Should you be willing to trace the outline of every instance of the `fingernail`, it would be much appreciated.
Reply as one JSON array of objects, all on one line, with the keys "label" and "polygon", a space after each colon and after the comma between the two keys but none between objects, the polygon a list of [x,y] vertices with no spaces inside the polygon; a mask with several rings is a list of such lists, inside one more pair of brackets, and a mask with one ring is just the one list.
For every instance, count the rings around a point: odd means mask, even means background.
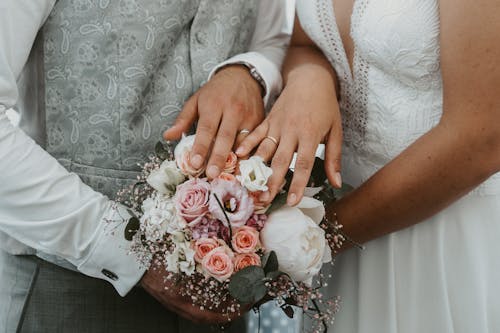
[{"label": "fingernail", "polygon": [[208,167],[206,173],[209,178],[216,178],[219,174],[220,172],[218,167],[214,165]]},{"label": "fingernail", "polygon": [[334,176],[334,180],[336,184],[335,185],[340,188],[341,186],[342,188],[342,178],[340,173],[338,172],[336,172]]},{"label": "fingernail", "polygon": [[190,161],[193,167],[196,168],[201,168],[202,164],[203,164],[203,160],[201,156],[202,155],[197,154],[192,157]]},{"label": "fingernail", "polygon": [[236,155],[240,155],[239,156],[244,154],[244,148],[242,147],[238,147],[236,151],[235,152]]},{"label": "fingernail", "polygon": [[263,202],[267,202],[270,198],[270,194],[267,190],[266,192],[264,192],[260,195],[259,200]]},{"label": "fingernail", "polygon": [[296,203],[297,197],[295,193],[291,193],[291,195],[290,193],[287,199],[287,205],[292,206],[294,206]]}]

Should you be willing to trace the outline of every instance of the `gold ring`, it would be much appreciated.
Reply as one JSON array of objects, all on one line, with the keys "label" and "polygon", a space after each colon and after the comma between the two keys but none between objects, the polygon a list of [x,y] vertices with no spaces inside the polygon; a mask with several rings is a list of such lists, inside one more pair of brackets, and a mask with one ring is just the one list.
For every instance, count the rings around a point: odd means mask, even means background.
[{"label": "gold ring", "polygon": [[265,139],[269,139],[271,141],[277,146],[278,146],[278,141],[277,139],[273,137],[268,135],[268,136],[265,137]]},{"label": "gold ring", "polygon": [[245,129],[240,130],[239,133],[240,135],[245,134],[249,134],[250,132],[250,130],[249,130],[245,128]]}]

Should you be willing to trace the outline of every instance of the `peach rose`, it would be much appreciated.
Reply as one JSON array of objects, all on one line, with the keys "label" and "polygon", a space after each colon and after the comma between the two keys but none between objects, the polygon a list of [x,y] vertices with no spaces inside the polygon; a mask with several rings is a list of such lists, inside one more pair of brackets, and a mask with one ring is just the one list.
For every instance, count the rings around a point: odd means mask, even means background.
[{"label": "peach rose", "polygon": [[237,229],[232,238],[232,245],[234,250],[238,253],[252,253],[256,251],[260,246],[259,233],[254,227],[244,226]]},{"label": "peach rose", "polygon": [[211,251],[216,248],[221,246],[217,239],[213,238],[200,238],[193,244],[193,248],[195,252],[194,258],[197,262],[201,263],[203,258]]},{"label": "peach rose", "polygon": [[235,170],[237,165],[238,160],[237,156],[234,152],[230,152],[228,156],[224,167],[223,172],[230,174],[234,173]]},{"label": "peach rose", "polygon": [[234,272],[234,266],[233,262],[234,254],[227,246],[221,246],[212,250],[203,257],[202,262],[202,268],[206,276],[209,276],[214,278],[221,282],[226,281]]},{"label": "peach rose", "polygon": [[236,181],[236,177],[233,175],[229,173],[223,172],[218,176],[218,178],[228,181]]},{"label": "peach rose", "polygon": [[255,253],[249,253],[247,254],[239,254],[235,256],[234,262],[235,272],[236,272],[246,267],[251,266],[260,266],[261,264],[261,260],[259,256]]}]

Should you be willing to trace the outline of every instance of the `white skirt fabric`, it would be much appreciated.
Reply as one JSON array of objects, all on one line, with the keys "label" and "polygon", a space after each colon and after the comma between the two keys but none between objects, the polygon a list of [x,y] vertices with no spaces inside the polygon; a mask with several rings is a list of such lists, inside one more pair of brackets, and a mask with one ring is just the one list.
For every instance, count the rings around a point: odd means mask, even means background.
[{"label": "white skirt fabric", "polygon": [[473,333],[500,332],[500,196],[482,196],[470,194],[430,219],[411,227],[367,243],[365,250],[352,249],[338,256],[333,269],[333,277],[328,288],[328,296],[341,296],[341,308],[329,332],[342,333]]}]

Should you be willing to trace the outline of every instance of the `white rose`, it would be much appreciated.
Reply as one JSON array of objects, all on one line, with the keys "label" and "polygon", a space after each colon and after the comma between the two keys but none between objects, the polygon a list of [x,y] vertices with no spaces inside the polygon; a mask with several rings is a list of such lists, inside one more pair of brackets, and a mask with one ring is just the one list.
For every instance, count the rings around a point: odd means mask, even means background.
[{"label": "white rose", "polygon": [[190,162],[190,155],[195,139],[195,135],[185,136],[183,135],[182,139],[177,145],[174,151],[174,155],[177,165],[184,175],[196,177],[199,176],[204,172],[204,168],[197,169],[193,168]]},{"label": "white rose", "polygon": [[163,238],[166,232],[171,233],[181,230],[187,226],[183,219],[179,219],[176,213],[175,205],[172,199],[159,193],[145,200],[142,205],[143,214],[140,220],[141,227],[145,234],[146,239],[153,241]]},{"label": "white rose", "polygon": [[148,184],[152,186],[154,189],[163,194],[170,196],[175,192],[175,187],[185,181],[185,177],[174,161],[165,160],[160,166],[160,168],[152,171],[146,180]]},{"label": "white rose", "polygon": [[317,275],[324,263],[331,261],[331,252],[325,237],[325,232],[319,225],[324,216],[325,212],[323,205],[320,201],[312,198],[304,197],[296,207],[291,207],[285,206],[270,214],[264,227],[260,234],[262,244],[266,252],[275,251],[278,258],[279,265],[279,269],[288,274],[296,281],[301,281],[311,286],[313,277]]},{"label": "white rose", "polygon": [[237,178],[243,186],[247,188],[250,192],[263,191],[267,191],[268,188],[266,184],[269,178],[272,174],[272,169],[264,164],[262,157],[257,156],[252,156],[247,160],[243,160],[239,162],[239,167],[240,175],[237,176]]}]

